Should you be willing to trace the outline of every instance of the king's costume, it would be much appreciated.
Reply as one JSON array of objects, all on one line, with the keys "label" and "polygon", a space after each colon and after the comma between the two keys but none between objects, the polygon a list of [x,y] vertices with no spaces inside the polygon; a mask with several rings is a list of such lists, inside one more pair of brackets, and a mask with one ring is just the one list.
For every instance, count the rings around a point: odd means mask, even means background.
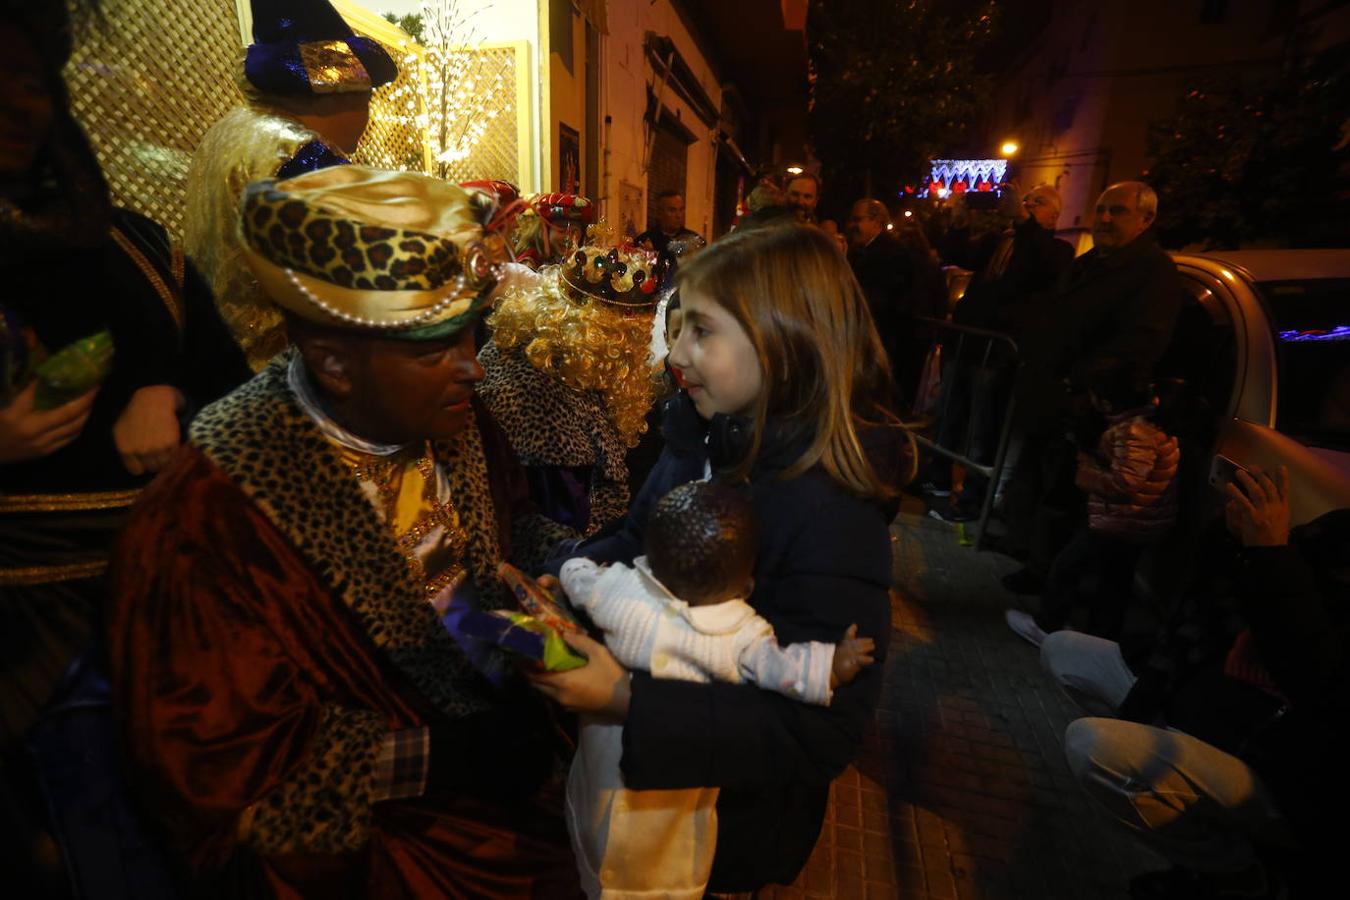
[{"label": "king's costume", "polygon": [[653,272],[655,257],[642,251],[622,252],[614,248],[588,247],[578,251],[565,266],[546,266],[537,276],[517,278],[504,292],[488,322],[494,335],[478,355],[487,375],[478,392],[506,433],[526,470],[535,502],[551,517],[589,535],[625,514],[629,499],[627,452],[638,443],[658,388],[650,349],[660,270]]},{"label": "king's costume", "polygon": [[[299,356],[292,351],[197,418],[184,451],[148,490],[124,533],[111,581],[110,654],[135,784],[185,866],[192,891],[289,896],[570,896],[577,891],[548,750],[543,707],[527,691],[496,687],[474,668],[444,627],[432,601],[467,579],[485,608],[510,602],[493,573],[503,559],[527,566],[567,532],[535,513],[505,439],[477,404],[454,439],[386,447],[357,436],[329,417]],[[337,329],[401,340],[439,340],[473,325],[490,289],[463,190],[431,178],[343,166],[249,189],[241,213],[248,260],[269,294],[292,313]],[[321,234],[334,241],[352,237],[363,264],[333,253]],[[391,195],[403,198],[397,225],[378,217]]]},{"label": "king's costume", "polygon": [[287,98],[289,107],[303,106],[313,98],[342,93],[366,93],[397,78],[397,67],[377,41],[355,34],[326,0],[252,0],[254,42],[248,49],[236,82],[248,103],[231,110],[207,131],[194,154],[186,185],[184,232],[185,247],[209,282],[223,317],[256,372],[287,346],[282,315],[270,304],[243,259],[235,228],[239,200],[249,182],[267,178],[283,179],[350,161],[340,148],[281,109],[275,98]]}]

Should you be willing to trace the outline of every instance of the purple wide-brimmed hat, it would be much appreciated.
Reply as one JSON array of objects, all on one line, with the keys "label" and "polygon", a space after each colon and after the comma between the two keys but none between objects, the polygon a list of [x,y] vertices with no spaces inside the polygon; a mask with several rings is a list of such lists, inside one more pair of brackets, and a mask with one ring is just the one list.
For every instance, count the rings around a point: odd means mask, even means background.
[{"label": "purple wide-brimmed hat", "polygon": [[244,76],[260,92],[276,95],[301,95],[365,91],[394,81],[399,76],[396,64],[380,44],[371,38],[356,35],[327,0],[251,0],[254,42],[248,47],[244,65]]}]

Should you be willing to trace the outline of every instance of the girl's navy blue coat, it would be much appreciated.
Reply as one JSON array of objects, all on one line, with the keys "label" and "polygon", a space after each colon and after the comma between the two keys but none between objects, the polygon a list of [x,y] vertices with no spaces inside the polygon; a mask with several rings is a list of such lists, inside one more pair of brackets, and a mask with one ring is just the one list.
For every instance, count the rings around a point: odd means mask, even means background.
[{"label": "girl's navy blue coat", "polygon": [[[829,784],[855,757],[878,700],[890,633],[891,548],[888,528],[896,506],[852,495],[818,467],[787,481],[779,476],[800,454],[803,444],[783,438],[770,426],[748,485],[759,520],[760,538],[751,605],[774,626],[780,644],[808,641],[837,642],[852,623],[877,643],[876,663],[836,692],[829,708],[803,704],[754,686],[655,679],[641,671],[633,674],[631,704],[624,731],[623,776],[631,790],[719,786],[719,834],[710,891],[748,891],[770,883],[791,883],[808,859],[823,821]],[[715,474],[744,456],[749,437],[748,421],[719,414],[705,424],[683,392],[666,402],[662,421],[666,448],[628,513],[608,534],[594,537],[574,551],[600,562],[631,562],[642,550],[643,525],[654,503],[674,486],[703,478],[707,462]],[[897,429],[873,428],[861,435],[874,466],[889,477],[900,471],[905,446]]]}]

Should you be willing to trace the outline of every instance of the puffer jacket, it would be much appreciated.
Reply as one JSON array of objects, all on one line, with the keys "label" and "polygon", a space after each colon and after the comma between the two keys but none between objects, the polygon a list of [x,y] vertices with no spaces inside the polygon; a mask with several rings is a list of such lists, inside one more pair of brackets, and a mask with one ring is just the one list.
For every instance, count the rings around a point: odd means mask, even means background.
[{"label": "puffer jacket", "polygon": [[1178,441],[1165,433],[1138,410],[1109,418],[1109,425],[1099,441],[1098,452],[1109,468],[1091,464],[1081,465],[1074,483],[1088,494],[1089,527],[1093,531],[1132,541],[1150,541],[1161,537],[1171,528],[1177,516],[1177,493],[1176,478],[1180,456]]}]

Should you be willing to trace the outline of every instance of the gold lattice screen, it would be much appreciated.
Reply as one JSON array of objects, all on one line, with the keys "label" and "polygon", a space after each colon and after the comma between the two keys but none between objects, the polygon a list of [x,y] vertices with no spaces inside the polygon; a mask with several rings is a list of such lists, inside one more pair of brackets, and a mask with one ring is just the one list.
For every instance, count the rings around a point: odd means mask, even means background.
[{"label": "gold lattice screen", "polygon": [[521,136],[521,109],[528,118],[528,68],[524,44],[491,44],[476,48],[455,50],[456,68],[470,85],[457,87],[472,96],[456,101],[459,106],[472,108],[467,121],[450,122],[451,143],[465,125],[478,125],[476,136],[464,157],[438,162],[432,154],[437,142],[426,140],[426,128],[435,126],[428,114],[428,102],[434,103],[439,92],[427,82],[437,76],[425,66],[426,53],[413,44],[400,48],[384,45],[400,65],[400,79],[377,92],[371,107],[371,122],[356,153],[356,160],[372,166],[423,171],[456,182],[483,179],[501,179],[523,187],[529,185],[529,162]]},{"label": "gold lattice screen", "polygon": [[183,187],[191,155],[205,129],[240,100],[232,75],[242,53],[234,4],[220,0],[102,0],[103,17],[77,35],[76,49],[65,72],[75,115],[86,130],[112,190],[113,201],[162,222],[175,235],[181,232]]},{"label": "gold lattice screen", "polygon": [[[192,153],[204,132],[222,115],[243,100],[233,83],[242,54],[235,4],[224,0],[102,0],[103,19],[77,36],[76,49],[65,72],[76,116],[90,137],[116,202],[159,221],[175,235],[181,234],[183,188]],[[488,45],[468,52],[480,57],[473,69],[504,75],[479,89],[480,107],[495,111],[466,157],[442,167],[433,161],[422,136],[426,88],[420,71],[404,59],[421,48],[385,46],[400,64],[400,80],[375,92],[370,126],[355,158],[369,165],[442,174],[455,181],[496,177],[522,185],[529,185],[528,126],[528,65],[524,44]]]}]

